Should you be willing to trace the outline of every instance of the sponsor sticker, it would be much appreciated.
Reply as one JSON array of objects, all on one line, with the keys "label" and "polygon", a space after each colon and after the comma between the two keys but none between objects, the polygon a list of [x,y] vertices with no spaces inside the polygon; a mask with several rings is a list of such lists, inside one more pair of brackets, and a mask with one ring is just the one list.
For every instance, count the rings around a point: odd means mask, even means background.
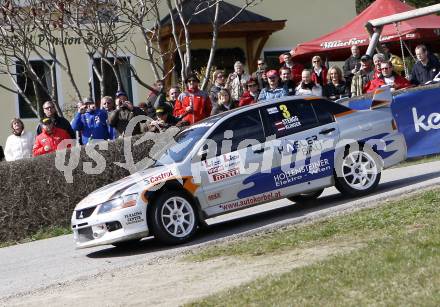
[{"label": "sponsor sticker", "polygon": [[227,171],[210,175],[209,178],[211,182],[217,182],[225,180],[225,179],[234,177],[240,175],[240,169],[238,168],[234,168]]},{"label": "sponsor sticker", "polygon": [[279,112],[278,108],[276,107],[273,107],[265,109],[267,110],[268,114],[274,114]]},{"label": "sponsor sticker", "polygon": [[160,175],[151,176],[144,179],[144,181],[146,184],[150,184],[159,182],[163,180],[173,176],[173,175],[172,171],[167,171],[169,172],[165,172],[158,174]]},{"label": "sponsor sticker", "polygon": [[318,174],[318,173],[330,170],[331,167],[328,159],[320,159],[320,160],[309,163],[311,164],[304,165],[300,167],[290,169],[290,170],[274,175],[273,178],[276,187],[281,187],[292,183],[301,179],[308,174]]},{"label": "sponsor sticker", "polygon": [[220,192],[218,192],[208,195],[208,200],[211,201],[215,200],[220,198],[221,196]]},{"label": "sponsor sticker", "polygon": [[272,192],[264,193],[245,198],[238,200],[221,204],[218,207],[222,209],[224,211],[228,211],[242,208],[269,201],[277,199],[281,197],[281,192],[279,191],[274,191]]},{"label": "sponsor sticker", "polygon": [[142,217],[142,212],[140,211],[138,211],[133,213],[127,214],[125,214],[124,217],[126,219],[126,223],[127,225],[137,223],[143,222],[144,220]]},{"label": "sponsor sticker", "polygon": [[224,154],[201,162],[207,172],[208,176],[210,182],[218,182],[228,178],[236,176],[240,174],[239,166],[241,161],[240,156],[238,152]]}]

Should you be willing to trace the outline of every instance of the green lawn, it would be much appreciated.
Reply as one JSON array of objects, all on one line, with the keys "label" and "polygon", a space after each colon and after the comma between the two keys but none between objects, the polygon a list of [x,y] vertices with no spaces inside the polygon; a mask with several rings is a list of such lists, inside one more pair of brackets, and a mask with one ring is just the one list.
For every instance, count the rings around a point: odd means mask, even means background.
[{"label": "green lawn", "polygon": [[186,260],[201,261],[219,256],[246,257],[250,261],[257,255],[269,255],[289,250],[318,246],[328,242],[362,242],[365,247],[345,254],[340,254],[305,267],[295,269],[282,275],[269,276],[194,303],[193,306],[266,306],[270,305],[285,306],[363,306],[367,305],[408,306],[440,306],[440,188],[379,207],[302,226],[277,231],[228,244],[223,244],[203,250],[199,253],[189,256]]}]

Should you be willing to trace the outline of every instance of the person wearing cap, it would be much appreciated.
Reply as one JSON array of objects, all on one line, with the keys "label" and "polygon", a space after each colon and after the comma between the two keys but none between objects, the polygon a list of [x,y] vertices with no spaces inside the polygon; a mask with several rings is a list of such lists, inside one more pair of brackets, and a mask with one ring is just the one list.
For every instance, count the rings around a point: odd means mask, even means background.
[{"label": "person wearing cap", "polygon": [[179,121],[178,126],[193,124],[207,117],[209,117],[212,109],[212,104],[210,100],[209,96],[206,92],[199,90],[199,80],[196,74],[190,74],[185,80],[186,87],[187,87],[186,91],[182,92],[177,99],[175,104],[174,109],[173,115],[180,120]]},{"label": "person wearing cap", "polygon": [[297,63],[293,61],[291,53],[287,52],[282,54],[283,63],[282,67],[286,67],[290,69],[292,77],[291,79],[292,79],[295,84],[296,85],[300,83],[301,81],[301,74],[304,68],[303,64]]},{"label": "person wearing cap", "polygon": [[259,95],[259,86],[256,78],[252,78],[246,83],[247,89],[243,94],[240,99],[239,103],[239,107],[251,104],[256,103]]},{"label": "person wearing cap", "polygon": [[287,91],[283,88],[279,86],[279,78],[278,71],[274,70],[271,70],[267,72],[268,81],[269,85],[261,91],[258,97],[258,101],[261,101],[283,97],[288,95]]},{"label": "person wearing cap", "polygon": [[[69,135],[71,139],[76,139],[76,135],[70,124],[68,120],[58,115],[53,101],[47,101],[43,104],[43,108],[44,116],[52,119],[55,127],[65,130]],[[36,131],[36,135],[38,135],[43,132],[42,131],[42,126],[43,125],[39,124]]]},{"label": "person wearing cap", "polygon": [[115,102],[117,107],[120,103],[124,103],[123,102],[128,100],[128,96],[127,95],[124,91],[120,90],[116,92],[115,97]]},{"label": "person wearing cap", "polygon": [[176,117],[169,113],[167,109],[163,107],[158,107],[156,110],[156,119],[149,123],[147,131],[152,132],[162,132],[171,127],[171,126],[175,126],[179,121]]},{"label": "person wearing cap", "polygon": [[102,109],[97,109],[95,103],[89,98],[84,98],[83,104],[75,115],[72,124],[73,130],[81,132],[81,136],[82,144],[84,145],[88,144],[92,140],[106,140],[110,139],[109,132],[109,128],[107,123],[108,117],[107,112]]},{"label": "person wearing cap", "polygon": [[34,142],[34,137],[33,133],[24,130],[24,124],[20,118],[14,118],[11,122],[11,126],[10,124],[12,134],[8,136],[5,145],[4,152],[6,161],[14,161],[19,159],[28,158],[32,157],[32,149]]},{"label": "person wearing cap", "polygon": [[359,71],[360,67],[360,61],[361,55],[359,47],[357,45],[353,45],[352,47],[351,45],[351,53],[350,57],[345,60],[343,67],[343,76],[346,81],[350,87],[352,79],[355,73]]},{"label": "person wearing cap", "polygon": [[359,71],[354,75],[352,80],[350,93],[352,97],[356,96],[360,96],[366,92],[366,86],[370,81],[374,79],[374,72],[372,66],[372,61],[371,57],[367,55],[363,55],[361,58],[361,66]]},{"label": "person wearing cap", "polygon": [[[120,137],[126,136],[126,129],[130,121],[137,116],[147,116],[147,114],[138,107],[134,106],[131,101],[125,100],[117,105],[116,110],[112,111],[108,116],[108,122],[110,126],[114,127],[117,131]],[[141,133],[142,131],[141,127],[144,121],[139,121],[141,122],[137,122],[132,132],[132,135],[136,135]]]},{"label": "person wearing cap", "polygon": [[[63,129],[56,127],[52,118],[46,117],[41,120],[42,132],[36,137],[32,152],[33,152],[33,156],[37,156],[42,155],[53,152],[60,149],[64,149],[66,147],[60,144],[63,140],[70,139],[70,135]],[[67,145],[68,149],[71,145]]]},{"label": "person wearing cap", "polygon": [[234,72],[230,74],[229,75],[227,79],[225,87],[230,91],[233,101],[237,103],[244,92],[244,86],[249,79],[250,79],[250,75],[245,72],[243,66],[243,65],[240,61],[236,61],[234,64]]},{"label": "person wearing cap", "polygon": [[315,84],[311,79],[311,71],[307,69],[304,69],[302,73],[302,79],[301,83],[297,86],[295,94],[299,96],[322,96],[322,88],[319,84]]},{"label": "person wearing cap", "polygon": [[288,94],[290,96],[295,95],[295,88],[296,86],[292,79],[292,75],[290,69],[286,67],[282,67],[280,70],[280,86],[283,87]]},{"label": "person wearing cap", "polygon": [[389,47],[388,49],[388,45],[384,43],[382,43],[381,46],[383,53],[385,57],[385,60],[391,62],[391,63],[393,67],[393,71],[398,74],[402,76],[402,72],[404,71],[404,64],[402,58],[401,58],[398,56],[391,53]]}]

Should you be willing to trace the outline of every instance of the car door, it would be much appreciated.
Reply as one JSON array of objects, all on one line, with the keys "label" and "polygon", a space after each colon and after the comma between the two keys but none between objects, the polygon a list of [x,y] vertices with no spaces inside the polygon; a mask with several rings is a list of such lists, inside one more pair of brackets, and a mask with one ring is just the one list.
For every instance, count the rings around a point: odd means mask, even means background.
[{"label": "car door", "polygon": [[[264,132],[259,111],[258,109],[251,110],[239,113],[225,120],[209,135],[205,144],[211,144],[206,147],[207,151],[207,156],[201,158],[200,165],[200,172],[201,184],[205,197],[205,212],[209,215],[216,214],[241,208],[240,204],[234,203],[239,199],[238,194],[243,188],[243,180],[261,164],[264,148]],[[215,145],[214,150],[212,145]]]},{"label": "car door", "polygon": [[[311,100],[301,99],[287,101],[262,107],[261,112],[267,138],[266,150],[272,153],[270,166],[263,170],[260,175],[247,179],[254,182],[254,189],[263,192],[280,192],[285,196],[313,189],[321,185],[330,185],[332,181],[334,153],[334,149],[339,137],[338,126],[330,112],[313,107]],[[245,196],[253,191],[246,191],[239,196]]]}]

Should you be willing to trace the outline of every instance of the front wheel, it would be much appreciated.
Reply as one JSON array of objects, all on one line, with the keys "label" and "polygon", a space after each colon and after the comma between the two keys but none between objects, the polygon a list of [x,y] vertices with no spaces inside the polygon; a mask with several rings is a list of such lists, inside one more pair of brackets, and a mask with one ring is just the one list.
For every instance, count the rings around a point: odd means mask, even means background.
[{"label": "front wheel", "polygon": [[288,198],[290,201],[298,203],[305,203],[313,201],[316,199],[323,193],[324,189],[318,189],[320,190],[316,190],[305,193],[300,194],[289,197]]},{"label": "front wheel", "polygon": [[335,187],[343,194],[347,194],[350,196],[359,196],[367,194],[377,187],[381,177],[382,160],[372,149],[366,146],[352,146],[357,148],[354,149],[350,147],[341,156],[336,159],[335,168]]},{"label": "front wheel", "polygon": [[197,218],[192,201],[183,191],[166,191],[157,198],[153,205],[152,212],[152,226],[155,237],[160,241],[167,244],[176,244],[183,243],[189,240],[196,232],[198,223]]}]

